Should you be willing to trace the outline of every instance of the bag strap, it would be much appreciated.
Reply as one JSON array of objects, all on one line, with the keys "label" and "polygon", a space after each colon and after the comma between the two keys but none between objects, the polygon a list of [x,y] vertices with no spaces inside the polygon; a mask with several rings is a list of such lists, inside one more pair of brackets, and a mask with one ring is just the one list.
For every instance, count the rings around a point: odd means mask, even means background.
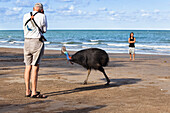
[{"label": "bag strap", "polygon": [[30,12],[31,16],[31,18],[27,20],[26,24],[25,22],[25,26],[26,26],[28,22],[32,20],[32,18],[39,12],[37,12],[33,15],[32,16],[32,12]]},{"label": "bag strap", "polygon": [[32,16],[32,12],[30,12],[31,18],[32,21],[33,19],[34,24],[38,27],[39,31],[43,34],[44,33],[37,24],[34,19],[35,14],[39,12],[37,12],[33,15]]}]

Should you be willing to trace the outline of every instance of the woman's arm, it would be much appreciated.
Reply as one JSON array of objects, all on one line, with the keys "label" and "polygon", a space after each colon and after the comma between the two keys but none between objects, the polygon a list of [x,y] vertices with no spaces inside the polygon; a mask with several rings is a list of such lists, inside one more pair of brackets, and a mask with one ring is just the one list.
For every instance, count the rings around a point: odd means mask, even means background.
[{"label": "woman's arm", "polygon": [[136,38],[135,37],[133,42],[135,43],[136,42]]},{"label": "woman's arm", "polygon": [[130,43],[131,42],[129,37],[128,42]]},{"label": "woman's arm", "polygon": [[134,38],[134,41],[130,41],[130,37],[128,41],[130,43],[135,43],[136,42],[136,38]]}]

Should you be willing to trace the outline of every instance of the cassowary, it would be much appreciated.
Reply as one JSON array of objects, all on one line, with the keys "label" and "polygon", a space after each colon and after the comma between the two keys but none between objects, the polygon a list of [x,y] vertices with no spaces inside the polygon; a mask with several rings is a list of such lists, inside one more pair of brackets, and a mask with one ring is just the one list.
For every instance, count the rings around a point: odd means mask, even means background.
[{"label": "cassowary", "polygon": [[110,80],[106,74],[104,68],[102,67],[107,66],[107,65],[109,61],[109,59],[108,55],[104,50],[96,48],[92,48],[81,50],[77,52],[70,57],[69,53],[66,51],[66,47],[64,46],[63,45],[61,52],[66,55],[68,61],[73,64],[73,62],[78,64],[81,65],[88,70],[88,74],[86,80],[85,79],[84,84],[87,84],[87,81],[91,71],[91,69],[97,70],[101,71],[104,75],[107,81],[107,84],[105,85],[109,85],[110,81]]}]

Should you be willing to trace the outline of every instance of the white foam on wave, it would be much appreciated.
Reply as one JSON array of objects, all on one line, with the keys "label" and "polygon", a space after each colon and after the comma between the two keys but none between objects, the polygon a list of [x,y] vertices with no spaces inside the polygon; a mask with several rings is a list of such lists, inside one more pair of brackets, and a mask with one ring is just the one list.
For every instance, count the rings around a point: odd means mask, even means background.
[{"label": "white foam on wave", "polygon": [[106,45],[113,46],[120,46],[118,47],[123,46],[128,46],[128,44],[115,44],[111,43]]},{"label": "white foam on wave", "polygon": [[[118,52],[127,51],[129,50],[126,48],[103,48],[97,47],[104,50],[112,52],[111,51],[113,52],[118,51],[116,52],[120,51]],[[92,47],[82,46],[83,49],[87,49]]]},{"label": "white foam on wave", "polygon": [[152,45],[136,45],[136,47],[140,47],[153,48],[166,48],[164,49],[169,48],[170,48],[170,46],[164,46]]},{"label": "white foam on wave", "polygon": [[79,45],[69,44],[62,44],[65,46],[77,46]]},{"label": "white foam on wave", "polygon": [[81,47],[85,49],[89,48],[91,47],[83,46]]},{"label": "white foam on wave", "polygon": [[100,40],[89,40],[92,42],[98,42]]},{"label": "white foam on wave", "polygon": [[16,44],[14,43],[19,44],[23,44],[25,42],[23,41],[12,41],[8,43],[12,44]]},{"label": "white foam on wave", "polygon": [[[163,49],[170,48],[170,46],[166,46],[152,45],[147,45],[135,44],[135,47],[139,47],[150,48],[154,49],[161,48]],[[122,47],[126,47],[124,46],[128,47],[130,45],[128,44],[117,44],[111,43],[106,45],[111,46]]]},{"label": "white foam on wave", "polygon": [[23,48],[23,46],[17,46],[5,45],[0,45],[0,47],[7,48]]},{"label": "white foam on wave", "polygon": [[1,43],[5,43],[9,41],[0,41]]},{"label": "white foam on wave", "polygon": [[109,50],[117,50],[115,51],[120,50],[118,51],[122,50],[120,51],[125,50],[129,50],[126,48],[104,48],[102,49]]},{"label": "white foam on wave", "polygon": [[[61,47],[55,48],[51,47],[47,47],[44,49],[49,50],[61,50]],[[76,48],[72,49],[67,48],[67,51],[76,51],[83,50],[81,48],[77,48],[76,50]]]},{"label": "white foam on wave", "polygon": [[157,49],[155,50],[165,52],[170,51],[169,49]]},{"label": "white foam on wave", "polygon": [[97,42],[83,42],[82,44],[91,45],[95,45],[99,43]]},{"label": "white foam on wave", "polygon": [[44,42],[44,44],[50,44],[50,42]]},{"label": "white foam on wave", "polygon": [[14,42],[9,42],[10,44],[14,44]]},{"label": "white foam on wave", "polygon": [[69,42],[60,42],[63,44],[67,44]]},{"label": "white foam on wave", "polygon": [[24,41],[13,41],[13,43],[24,43]]}]

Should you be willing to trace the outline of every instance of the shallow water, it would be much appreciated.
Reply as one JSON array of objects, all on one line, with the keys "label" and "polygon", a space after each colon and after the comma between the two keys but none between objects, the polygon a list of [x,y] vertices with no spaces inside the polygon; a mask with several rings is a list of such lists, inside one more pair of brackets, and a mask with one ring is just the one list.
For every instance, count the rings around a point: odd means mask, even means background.
[{"label": "shallow water", "polygon": [[[48,30],[48,31],[45,35],[48,41],[46,42],[45,43],[46,49],[55,50],[60,50],[62,46],[66,46],[68,50],[75,51],[76,51],[87,48],[95,47],[103,49],[110,53],[128,53],[128,40],[130,32],[134,32],[136,40],[136,45],[135,43],[136,49],[136,53],[139,54],[152,54],[165,55],[169,55],[170,53],[170,31],[168,30]],[[0,30],[0,47],[17,48],[23,48],[24,40],[23,31],[21,30]]]}]

